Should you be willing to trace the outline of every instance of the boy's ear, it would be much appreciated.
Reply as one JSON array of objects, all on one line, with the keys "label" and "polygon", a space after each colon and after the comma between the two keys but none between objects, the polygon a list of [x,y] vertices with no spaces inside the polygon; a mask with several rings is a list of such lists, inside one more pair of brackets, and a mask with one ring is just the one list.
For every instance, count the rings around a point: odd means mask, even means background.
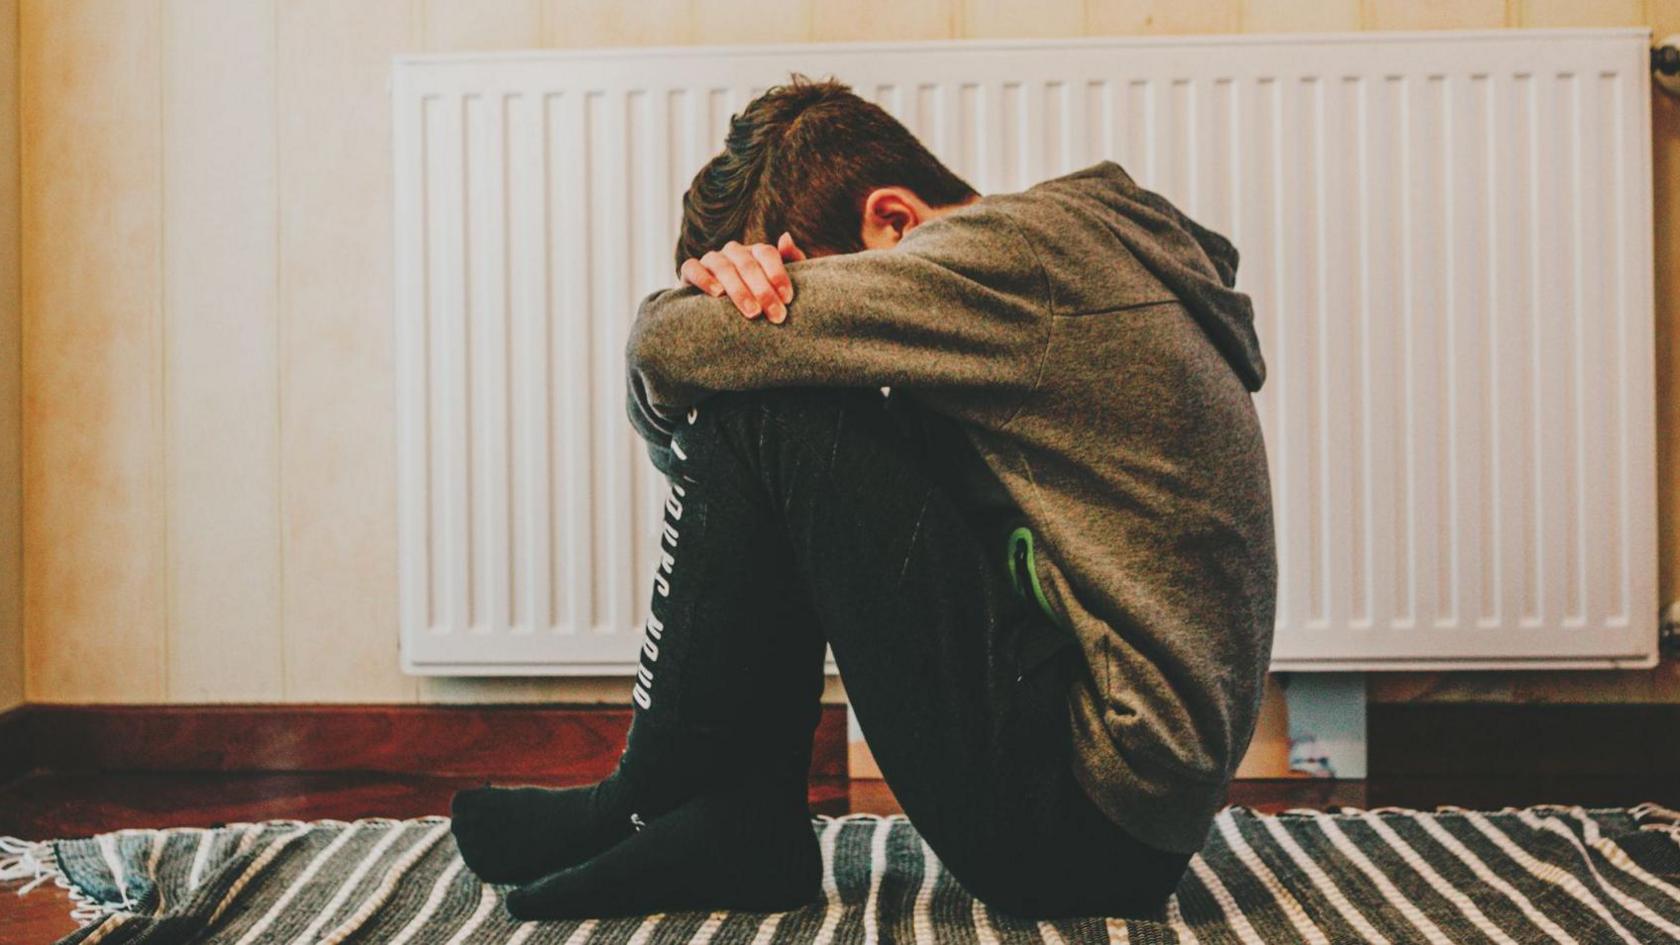
[{"label": "boy's ear", "polygon": [[864,246],[869,249],[882,249],[891,248],[922,221],[919,198],[903,187],[885,187],[873,190],[867,195],[864,206],[860,237]]}]

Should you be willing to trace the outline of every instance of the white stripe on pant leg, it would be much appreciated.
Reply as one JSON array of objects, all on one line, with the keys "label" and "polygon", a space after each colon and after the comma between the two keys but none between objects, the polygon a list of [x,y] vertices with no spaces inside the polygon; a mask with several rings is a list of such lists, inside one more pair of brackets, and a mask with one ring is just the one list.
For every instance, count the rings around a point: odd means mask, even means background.
[{"label": "white stripe on pant leg", "polygon": [[681,460],[686,460],[688,457],[681,447],[677,440],[674,437],[671,441],[671,447],[674,454]]},{"label": "white stripe on pant leg", "polygon": [[644,710],[651,709],[651,688],[652,676],[642,667],[638,667],[637,674],[637,680],[632,689],[633,702]]},{"label": "white stripe on pant leg", "polygon": [[[676,482],[671,482],[665,508],[669,520],[662,522],[662,536],[654,578],[654,591],[660,598],[670,598],[671,587],[668,576],[674,573],[675,559],[672,553],[676,547],[678,533],[672,522],[681,518],[683,510],[679,497],[687,494]],[[636,680],[632,688],[632,698],[636,705],[645,710],[650,709],[652,704],[653,673],[650,664],[657,662],[659,653],[658,642],[665,626],[651,613],[644,625],[644,636]],[[664,547],[668,540],[671,551]]]}]

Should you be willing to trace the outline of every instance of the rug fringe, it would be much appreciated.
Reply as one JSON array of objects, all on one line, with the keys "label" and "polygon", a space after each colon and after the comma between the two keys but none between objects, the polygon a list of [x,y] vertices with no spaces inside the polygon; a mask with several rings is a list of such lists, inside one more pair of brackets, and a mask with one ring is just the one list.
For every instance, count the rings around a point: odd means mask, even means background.
[{"label": "rug fringe", "polygon": [[0,883],[24,883],[18,890],[18,895],[24,895],[41,885],[62,876],[53,846],[49,841],[27,841],[14,837],[0,836]]},{"label": "rug fringe", "polygon": [[8,836],[0,836],[0,885],[21,883],[15,894],[23,896],[48,883],[65,890],[73,906],[69,915],[79,926],[86,927],[120,910],[120,906],[100,902],[89,896],[69,880],[59,864],[55,847],[52,841],[30,841]]},{"label": "rug fringe", "polygon": [[1654,802],[1645,802],[1630,809],[1630,813],[1637,819],[1643,821],[1657,821],[1672,825],[1680,825],[1680,811],[1670,809]]}]

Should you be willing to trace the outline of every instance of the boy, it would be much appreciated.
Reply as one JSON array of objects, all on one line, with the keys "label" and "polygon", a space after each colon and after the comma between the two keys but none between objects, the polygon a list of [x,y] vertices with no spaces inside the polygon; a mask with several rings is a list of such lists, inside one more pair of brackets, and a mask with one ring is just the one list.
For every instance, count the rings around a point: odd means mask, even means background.
[{"label": "boy", "polygon": [[1274,618],[1275,564],[1266,460],[1251,397],[1265,377],[1248,298],[1232,289],[1237,253],[1108,161],[1018,193],[982,197],[937,161],[903,126],[841,85],[796,80],[751,102],[688,192],[676,259],[684,285],[644,299],[627,345],[630,416],[671,485],[627,748],[613,776],[581,789],[478,789],[456,797],[455,832],[465,861],[487,881],[519,883],[506,904],[521,919],[698,909],[787,910],[816,897],[822,872],[804,795],[826,640],[881,770],[910,819],[954,876],[988,905],[1027,917],[1145,914],[1162,906],[1201,843],[1253,731]]}]

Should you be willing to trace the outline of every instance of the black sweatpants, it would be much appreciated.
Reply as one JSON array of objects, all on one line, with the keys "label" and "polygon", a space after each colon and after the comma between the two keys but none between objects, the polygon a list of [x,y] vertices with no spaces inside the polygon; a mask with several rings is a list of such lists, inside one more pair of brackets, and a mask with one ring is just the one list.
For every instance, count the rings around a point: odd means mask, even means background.
[{"label": "black sweatpants", "polygon": [[1093,806],[1073,777],[1067,690],[1083,659],[1075,641],[1012,588],[1006,567],[1007,522],[962,500],[932,426],[949,422],[874,391],[778,390],[714,396],[679,422],[669,454],[653,451],[671,485],[652,611],[634,694],[643,715],[680,738],[708,740],[717,765],[803,779],[819,709],[824,641],[832,647],[848,697],[884,776],[914,825],[963,886],[992,907],[1027,917],[1144,914],[1160,907],[1185,870],[1189,857],[1155,850],[1131,838]]}]

